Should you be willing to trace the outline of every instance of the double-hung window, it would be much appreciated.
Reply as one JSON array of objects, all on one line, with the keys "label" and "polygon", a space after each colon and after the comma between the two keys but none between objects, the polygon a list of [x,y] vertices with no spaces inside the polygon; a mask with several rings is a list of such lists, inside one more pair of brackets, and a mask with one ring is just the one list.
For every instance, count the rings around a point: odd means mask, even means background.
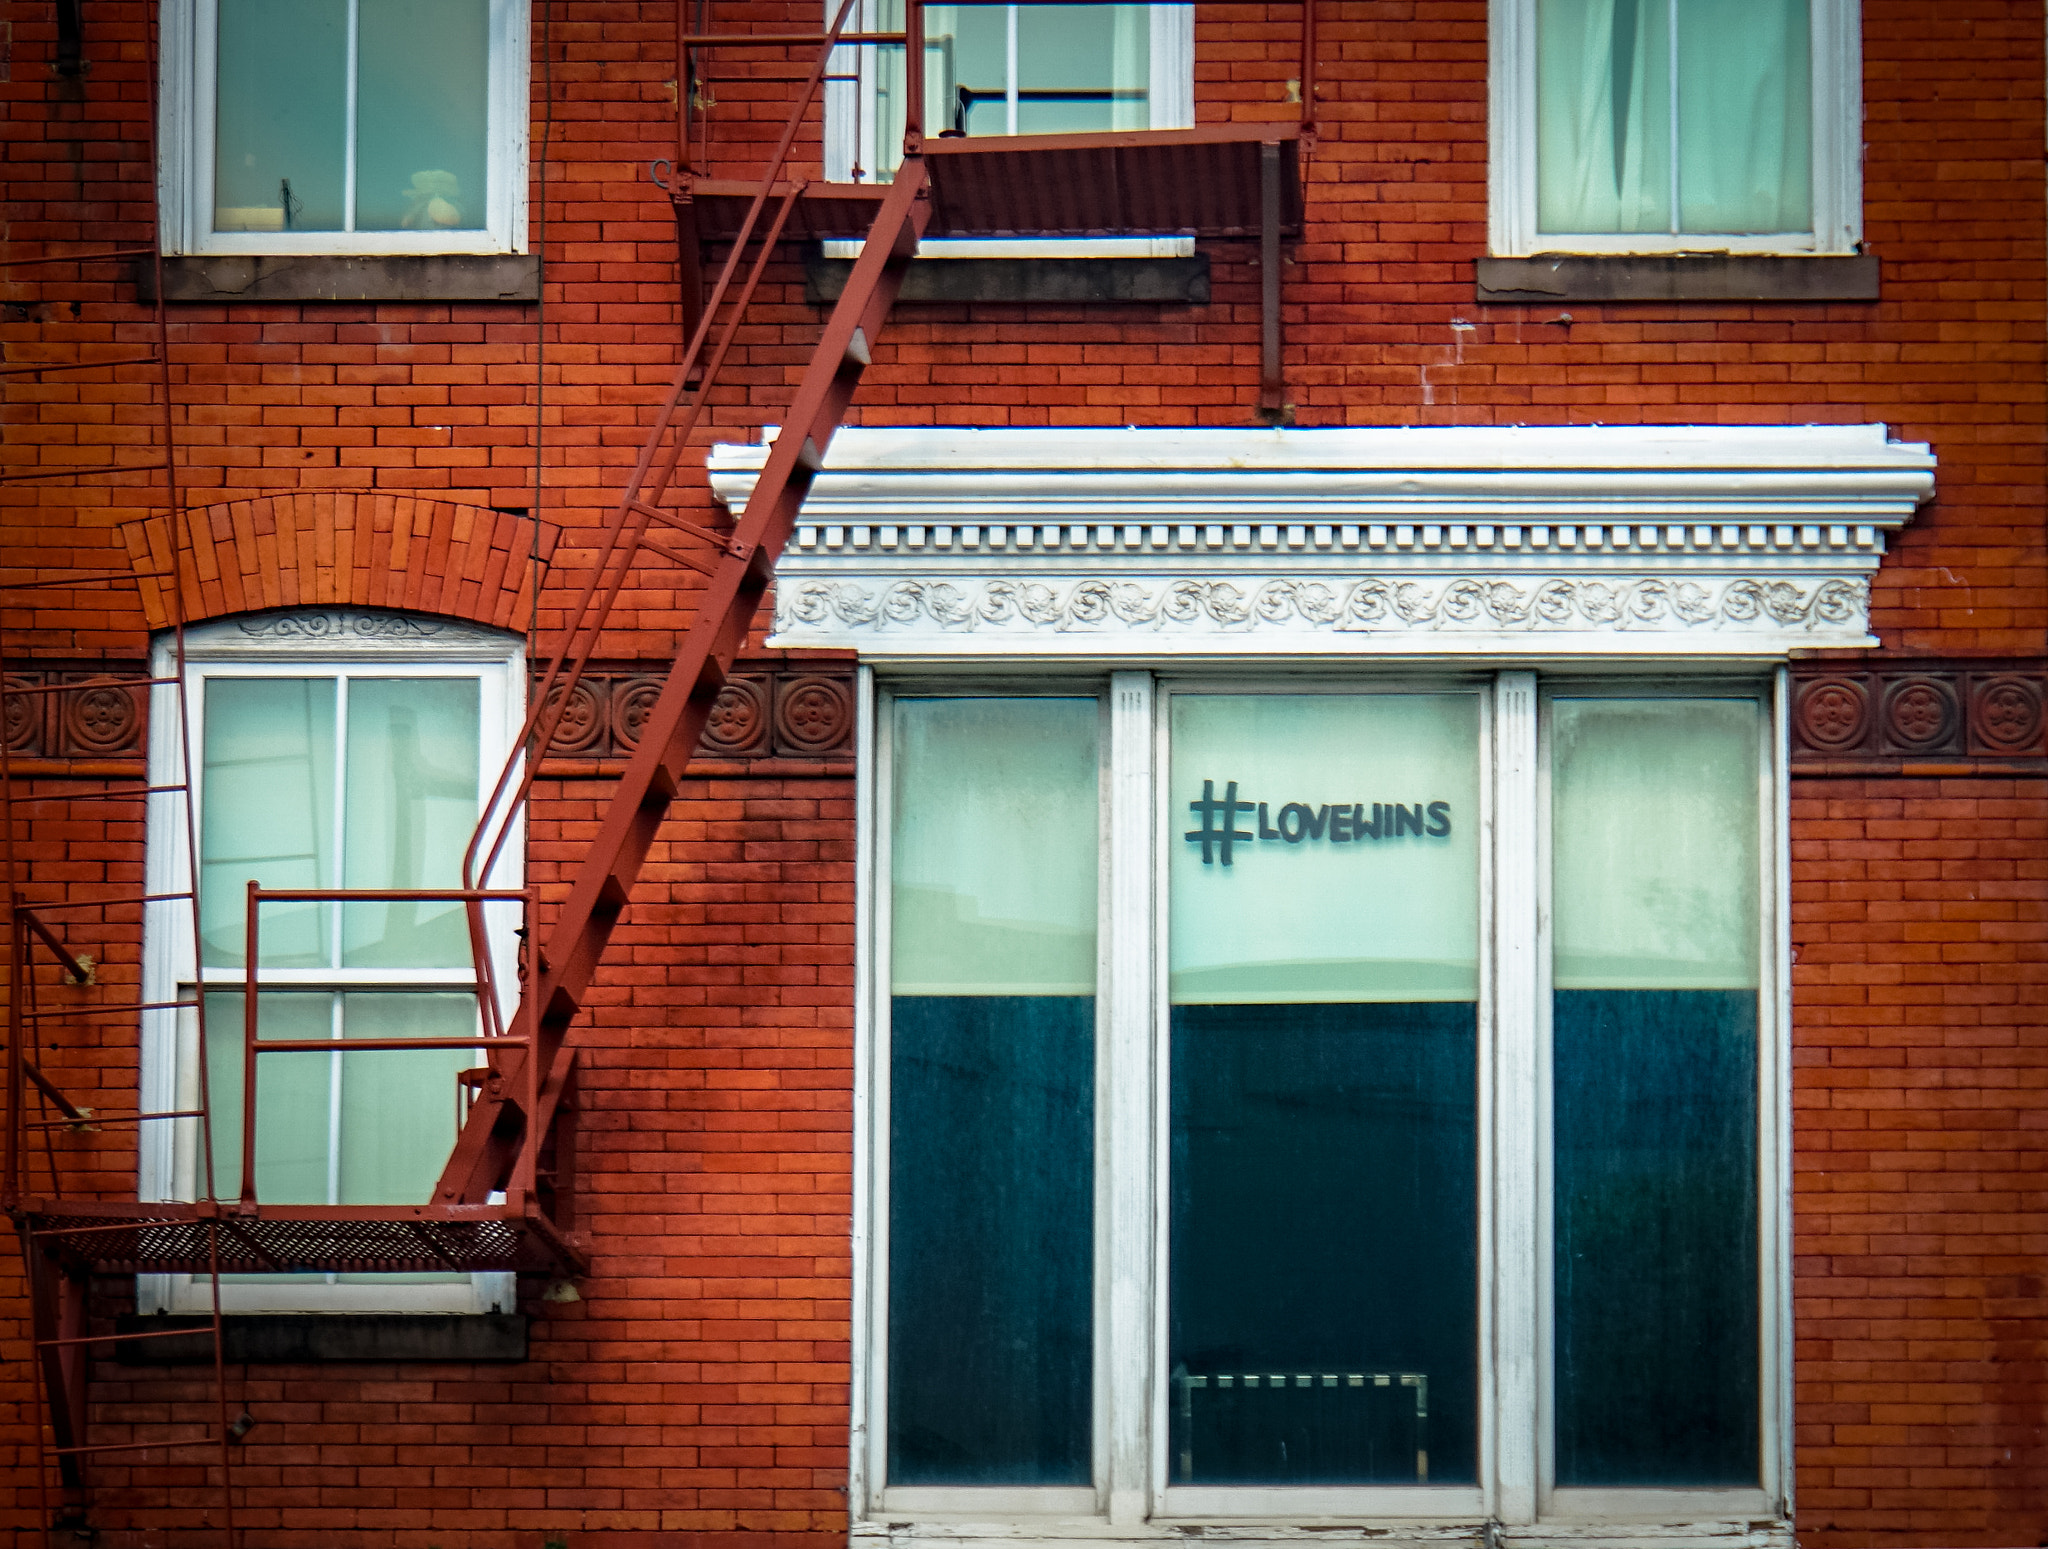
[{"label": "double-hung window", "polygon": [[856,1514],[869,1520],[1057,1518],[1123,1521],[1755,1522],[1784,1514],[1781,1038],[1772,689],[1753,681],[1546,680],[1530,673],[1339,682],[1179,680],[1133,671],[1024,693],[909,682],[873,694],[864,1168]]},{"label": "double-hung window", "polygon": [[1857,35],[1859,0],[1492,0],[1492,244],[1498,254],[1723,251],[1842,253],[1854,250],[1860,235],[1860,53]]},{"label": "double-hung window", "polygon": [[524,248],[528,19],[524,0],[166,0],[164,37],[164,223],[168,251],[196,253],[510,253]]},{"label": "double-hung window", "polygon": [[[174,911],[152,923],[151,972],[182,999],[204,996],[214,1194],[230,1201],[241,1193],[247,888],[440,890],[460,886],[461,858],[515,728],[518,646],[479,634],[455,650],[398,628],[380,636],[381,615],[321,615],[359,633],[341,637],[262,619],[195,630],[189,646],[186,686],[194,771],[197,865],[192,868],[174,812],[152,814],[152,867],[165,880],[196,873],[200,904],[197,956]],[[425,1203],[451,1150],[459,1121],[462,1071],[481,1064],[481,1050],[285,1052],[258,1057],[255,1160],[258,1199],[269,1204],[372,1205]],[[454,901],[386,900],[263,904],[259,927],[259,1039],[460,1038],[481,1030],[465,911]],[[223,1285],[229,1306],[273,1310],[357,1309],[470,1311],[510,1299],[504,1276],[313,1274],[233,1277]],[[180,1109],[198,1105],[200,1068],[196,1018],[151,1027],[144,1076]],[[197,1124],[187,1123],[146,1160],[146,1186],[162,1197],[193,1197],[206,1183]],[[497,983],[516,985],[514,904],[485,906]],[[153,755],[164,769],[176,768],[175,708],[170,706]],[[174,1305],[191,1293],[168,1283],[157,1294]]]}]

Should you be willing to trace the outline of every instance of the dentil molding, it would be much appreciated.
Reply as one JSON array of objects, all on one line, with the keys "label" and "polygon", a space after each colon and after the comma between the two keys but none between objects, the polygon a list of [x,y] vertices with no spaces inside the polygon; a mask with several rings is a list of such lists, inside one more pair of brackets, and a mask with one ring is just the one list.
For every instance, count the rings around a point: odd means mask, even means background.
[{"label": "dentil molding", "polygon": [[[1795,649],[1868,645],[1868,582],[1892,533],[1933,493],[1933,459],[1925,446],[1888,442],[1882,425],[1315,430],[1034,430],[850,429],[839,432],[779,566],[775,646],[853,648],[872,658],[949,656],[1482,654],[1494,650],[1569,655],[1782,655]],[[744,507],[766,446],[716,447],[712,488],[729,506]]]}]

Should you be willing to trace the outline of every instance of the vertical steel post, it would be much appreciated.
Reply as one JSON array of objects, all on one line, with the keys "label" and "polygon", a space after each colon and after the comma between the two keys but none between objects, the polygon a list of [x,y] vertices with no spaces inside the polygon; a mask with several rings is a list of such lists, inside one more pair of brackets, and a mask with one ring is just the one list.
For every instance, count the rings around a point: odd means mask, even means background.
[{"label": "vertical steel post", "polygon": [[925,113],[925,18],[922,0],[905,0],[905,101],[906,109],[903,153],[906,158],[921,154]]},{"label": "vertical steel post", "polygon": [[1280,242],[1282,143],[1269,141],[1260,146],[1261,235],[1260,240],[1261,298],[1261,369],[1259,415],[1269,423],[1284,423],[1291,415],[1285,399],[1282,360],[1281,257]]},{"label": "vertical steel post", "polygon": [[258,1001],[258,927],[260,883],[252,879],[247,884],[245,951],[244,1061],[243,1126],[241,1138],[242,1174],[239,1198],[244,1205],[253,1206],[257,1203],[256,1173],[256,1128]]}]

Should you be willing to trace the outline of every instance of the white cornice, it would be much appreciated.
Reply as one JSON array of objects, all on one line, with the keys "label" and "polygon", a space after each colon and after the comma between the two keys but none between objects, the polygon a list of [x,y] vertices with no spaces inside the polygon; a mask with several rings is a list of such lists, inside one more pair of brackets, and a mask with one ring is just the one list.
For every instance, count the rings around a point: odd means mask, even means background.
[{"label": "white cornice", "polygon": [[[1562,654],[1771,655],[1802,647],[1867,644],[1866,585],[1886,540],[1933,491],[1933,459],[1925,446],[1887,442],[1881,425],[1312,430],[1044,430],[850,429],[839,432],[779,570],[778,644],[853,647],[868,655],[1331,654],[1542,649]],[[718,446],[711,457],[712,488],[727,504],[743,504],[766,453],[762,446]],[[1353,602],[1385,594],[1384,616],[1366,617]],[[1306,586],[1329,606],[1277,603]],[[1608,595],[1637,599],[1609,616]]]}]

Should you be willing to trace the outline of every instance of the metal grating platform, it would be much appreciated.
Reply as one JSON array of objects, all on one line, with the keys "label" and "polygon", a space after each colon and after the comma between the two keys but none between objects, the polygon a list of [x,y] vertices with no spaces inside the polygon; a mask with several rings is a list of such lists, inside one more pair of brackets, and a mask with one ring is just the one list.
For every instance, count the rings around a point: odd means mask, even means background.
[{"label": "metal grating platform", "polygon": [[[1249,238],[1261,235],[1261,148],[1280,146],[1281,227],[1290,233],[1299,226],[1301,202],[1296,123],[1209,125],[1187,130],[926,140],[924,146],[933,208],[925,236],[1070,236],[1191,233],[1198,236]],[[888,185],[811,183],[805,187],[787,231],[795,239],[856,238],[867,233]],[[754,182],[706,179],[692,183],[688,199],[703,239],[724,241],[735,233],[758,188]]]},{"label": "metal grating platform", "polygon": [[582,1270],[586,1257],[544,1217],[505,1206],[385,1207],[262,1206],[248,1215],[229,1204],[27,1201],[16,1215],[43,1251],[70,1271],[96,1273],[211,1273],[210,1237],[217,1245],[219,1271],[224,1274],[312,1272],[387,1273]]}]

